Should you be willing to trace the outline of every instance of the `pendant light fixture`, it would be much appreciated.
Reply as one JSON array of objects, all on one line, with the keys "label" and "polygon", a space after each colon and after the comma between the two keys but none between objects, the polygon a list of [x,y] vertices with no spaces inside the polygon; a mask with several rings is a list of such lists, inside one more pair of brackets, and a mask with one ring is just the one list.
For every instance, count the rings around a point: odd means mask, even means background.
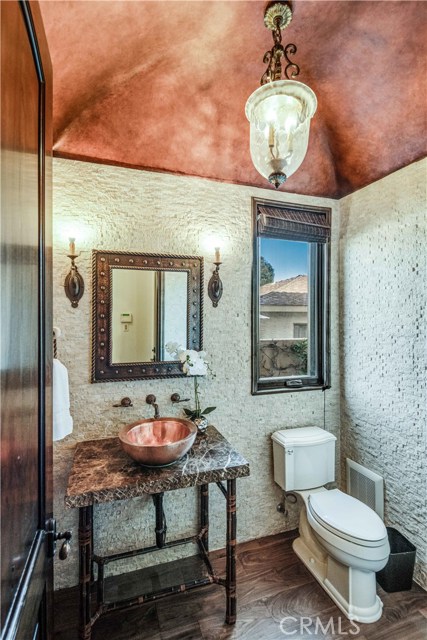
[{"label": "pendant light fixture", "polygon": [[[247,101],[245,111],[250,124],[250,150],[253,163],[258,172],[277,188],[299,168],[306,154],[309,136],[310,121],[317,108],[317,100],[313,91],[306,85],[292,79],[299,75],[299,67],[289,59],[289,55],[294,55],[298,49],[292,43],[283,48],[281,30],[288,26],[292,18],[292,12],[289,6],[283,3],[276,3],[266,9],[264,17],[264,25],[272,31],[274,44],[271,50],[266,52],[263,60],[268,66],[261,79],[261,86],[253,92]],[[282,57],[286,63],[284,74],[286,79],[282,79]]]}]

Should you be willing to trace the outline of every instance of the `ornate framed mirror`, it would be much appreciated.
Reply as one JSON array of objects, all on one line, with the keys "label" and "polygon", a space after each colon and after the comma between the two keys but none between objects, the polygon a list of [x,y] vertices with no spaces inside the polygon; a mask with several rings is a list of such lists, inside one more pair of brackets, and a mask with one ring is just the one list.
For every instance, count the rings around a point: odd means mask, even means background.
[{"label": "ornate framed mirror", "polygon": [[92,382],[165,378],[183,376],[180,363],[167,350],[168,343],[177,343],[189,349],[202,350],[203,272],[203,257],[194,256],[93,250],[93,309]]}]

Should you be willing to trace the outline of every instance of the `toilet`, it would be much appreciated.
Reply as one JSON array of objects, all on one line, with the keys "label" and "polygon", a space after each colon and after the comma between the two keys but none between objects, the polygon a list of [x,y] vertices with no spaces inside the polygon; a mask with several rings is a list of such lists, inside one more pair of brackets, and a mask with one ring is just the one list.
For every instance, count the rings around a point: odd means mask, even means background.
[{"label": "toilet", "polygon": [[376,592],[376,572],[382,569],[387,563],[390,551],[386,527],[377,513],[360,501],[337,489],[327,490],[324,485],[335,480],[335,436],[319,427],[312,426],[278,431],[272,434],[273,446],[274,480],[284,491],[298,494],[303,501],[300,517],[299,536],[293,543],[294,551],[332,599],[349,619],[363,623],[373,623],[381,617],[383,604]]}]

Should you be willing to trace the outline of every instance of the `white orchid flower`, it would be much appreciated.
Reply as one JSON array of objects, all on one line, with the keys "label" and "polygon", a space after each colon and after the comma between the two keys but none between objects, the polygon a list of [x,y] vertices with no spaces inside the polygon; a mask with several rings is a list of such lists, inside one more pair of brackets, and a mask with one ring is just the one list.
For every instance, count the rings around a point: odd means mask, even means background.
[{"label": "white orchid flower", "polygon": [[185,371],[186,375],[195,376],[203,376],[207,375],[208,371],[207,364],[203,360],[199,358],[199,359],[193,361],[192,363],[188,362],[183,365],[183,372],[185,367]]},{"label": "white orchid flower", "polygon": [[194,350],[183,350],[179,352],[179,358],[181,362],[185,363],[187,362],[192,363],[197,360],[199,359],[199,352],[198,352]]},{"label": "white orchid flower", "polygon": [[205,351],[199,351],[188,349],[184,349],[178,352],[179,358],[182,363],[182,371],[188,376],[192,376],[194,379],[195,409],[184,408],[184,412],[191,420],[202,417],[202,414],[207,414],[212,412],[216,407],[207,407],[202,410],[200,405],[200,401],[198,380],[198,376],[207,376],[209,368],[208,363],[205,359],[207,355]]}]

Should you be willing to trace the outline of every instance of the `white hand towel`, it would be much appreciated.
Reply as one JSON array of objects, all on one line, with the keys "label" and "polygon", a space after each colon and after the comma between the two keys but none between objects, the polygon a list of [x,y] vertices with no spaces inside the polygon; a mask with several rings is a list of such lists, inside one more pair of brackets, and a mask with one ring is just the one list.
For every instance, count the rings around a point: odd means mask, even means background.
[{"label": "white hand towel", "polygon": [[73,420],[70,414],[70,406],[69,391],[68,372],[66,367],[57,359],[53,359],[53,440],[56,441],[64,438],[72,432],[73,428]]}]

